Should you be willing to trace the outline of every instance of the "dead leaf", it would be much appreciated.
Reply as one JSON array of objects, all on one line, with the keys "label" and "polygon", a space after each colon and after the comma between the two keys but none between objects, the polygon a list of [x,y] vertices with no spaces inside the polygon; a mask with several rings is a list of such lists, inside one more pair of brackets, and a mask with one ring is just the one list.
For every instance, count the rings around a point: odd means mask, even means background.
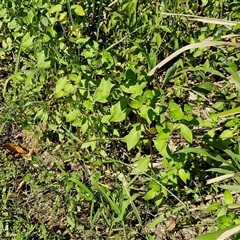
[{"label": "dead leaf", "polygon": [[172,216],[170,216],[167,221],[167,230],[170,232],[174,230],[176,226],[176,221],[174,217]]},{"label": "dead leaf", "polygon": [[29,149],[29,152],[24,156],[26,160],[27,160],[31,161],[34,153],[34,149]]},{"label": "dead leaf", "polygon": [[18,193],[20,193],[21,190],[25,184],[25,182],[23,179],[19,184],[16,191]]},{"label": "dead leaf", "polygon": [[68,229],[67,230],[67,231],[71,239],[74,239],[75,238],[72,232]]},{"label": "dead leaf", "polygon": [[11,152],[23,154],[27,154],[28,152],[24,150],[24,149],[17,145],[13,144],[9,143],[11,144],[6,144],[4,147]]}]

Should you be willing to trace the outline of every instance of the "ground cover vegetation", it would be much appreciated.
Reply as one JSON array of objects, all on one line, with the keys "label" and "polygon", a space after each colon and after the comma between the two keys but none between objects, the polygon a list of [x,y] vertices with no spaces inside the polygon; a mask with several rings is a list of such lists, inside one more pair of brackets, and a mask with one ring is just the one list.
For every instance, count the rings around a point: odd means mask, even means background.
[{"label": "ground cover vegetation", "polygon": [[29,1],[3,0],[0,4],[0,79],[1,83],[0,126],[1,137],[0,180],[1,198],[0,207],[0,235],[2,239],[210,239],[240,239],[238,234],[240,221],[239,212],[240,177],[239,104],[240,87],[239,64],[240,55],[238,42],[240,9],[238,2],[225,0],[184,1],[100,0],[83,1],[65,0],[56,1],[38,0]]}]

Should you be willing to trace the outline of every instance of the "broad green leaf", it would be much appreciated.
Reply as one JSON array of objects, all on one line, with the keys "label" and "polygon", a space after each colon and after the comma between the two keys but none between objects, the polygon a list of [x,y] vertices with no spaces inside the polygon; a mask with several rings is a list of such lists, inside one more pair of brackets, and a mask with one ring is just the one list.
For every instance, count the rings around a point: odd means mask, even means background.
[{"label": "broad green leaf", "polygon": [[82,125],[82,120],[81,119],[77,119],[73,122],[72,126],[77,127],[81,127]]},{"label": "broad green leaf", "polygon": [[74,110],[72,111],[71,111],[67,114],[66,119],[67,122],[71,122],[75,121],[78,117],[78,110]]},{"label": "broad green leaf", "polygon": [[47,17],[43,17],[41,18],[41,22],[46,28],[48,26],[49,22]]},{"label": "broad green leaf", "polygon": [[111,90],[114,85],[114,84],[111,83],[110,79],[107,80],[103,79],[102,79],[99,86],[98,87],[95,92],[93,96],[93,101],[96,102],[106,103],[107,102],[107,98],[109,97]]},{"label": "broad green leaf", "polygon": [[82,143],[81,148],[81,149],[85,149],[91,147],[91,149],[93,152],[96,148],[96,140],[94,139],[96,139],[95,135],[94,135],[90,137],[89,141]]},{"label": "broad green leaf", "polygon": [[166,139],[162,139],[158,137],[156,138],[158,139],[154,140],[154,145],[161,155],[165,157],[170,158],[170,155],[168,147],[168,141]]},{"label": "broad green leaf", "polygon": [[152,52],[148,54],[147,57],[148,64],[150,69],[156,66],[157,62],[157,57],[156,52]]},{"label": "broad green leaf", "polygon": [[154,113],[153,109],[149,106],[145,105],[144,105],[138,110],[140,110],[139,113],[139,115],[145,119],[148,123],[148,124],[152,124],[151,123],[153,119]]},{"label": "broad green leaf", "polygon": [[112,65],[114,62],[113,58],[109,52],[104,49],[102,51],[102,64],[106,62],[108,63],[109,61]]},{"label": "broad green leaf", "polygon": [[147,170],[149,166],[150,158],[148,157],[144,157],[142,158],[136,162],[134,163],[134,167],[132,171],[132,174],[141,174],[147,171]]},{"label": "broad green leaf", "polygon": [[59,91],[56,93],[54,95],[55,98],[60,98],[67,95],[66,92],[65,93],[62,89],[61,91]]},{"label": "broad green leaf", "polygon": [[215,129],[214,128],[210,130],[207,132],[207,135],[211,137],[212,139],[215,135]]},{"label": "broad green leaf", "polygon": [[125,98],[120,98],[120,99],[116,104],[112,106],[110,112],[111,112],[111,116],[109,120],[111,122],[120,122],[126,119],[126,118],[128,111],[127,106],[127,102]]},{"label": "broad green leaf", "polygon": [[152,99],[154,95],[155,92],[151,90],[146,90],[143,95],[144,99]]},{"label": "broad green leaf", "polygon": [[56,94],[62,90],[63,90],[68,81],[67,78],[68,77],[63,77],[59,79],[58,80],[56,84],[56,88],[55,92]]},{"label": "broad green leaf", "polygon": [[134,109],[139,109],[142,105],[142,103],[136,100],[132,100],[134,101],[130,102],[129,106]]},{"label": "broad green leaf", "polygon": [[223,139],[228,138],[232,138],[235,131],[233,130],[228,129],[226,130],[225,130],[221,133],[219,137]]},{"label": "broad green leaf", "polygon": [[50,14],[52,13],[59,12],[62,10],[62,5],[60,4],[58,4],[54,6],[49,10]]},{"label": "broad green leaf", "polygon": [[135,85],[131,86],[128,87],[124,85],[120,85],[120,87],[124,92],[132,94],[131,97],[135,98],[136,97],[142,95],[144,87],[145,88],[147,84],[148,83],[144,82],[139,85],[137,82]]},{"label": "broad green leaf", "polygon": [[184,169],[179,169],[178,173],[180,178],[181,178],[181,180],[185,183],[188,181],[186,180],[190,180],[190,175],[189,171],[188,171]]},{"label": "broad green leaf", "polygon": [[182,136],[190,143],[192,143],[193,139],[193,135],[190,129],[184,124],[180,124],[180,131]]},{"label": "broad green leaf", "polygon": [[196,87],[193,87],[193,90],[197,92],[204,93],[202,94],[207,94],[213,90],[213,83],[211,82],[206,82],[198,84]]},{"label": "broad green leaf", "polygon": [[5,9],[1,9],[0,12],[0,18],[4,18],[8,16],[7,12],[7,8],[3,8]]},{"label": "broad green leaf", "polygon": [[30,33],[26,33],[22,39],[21,43],[21,47],[24,48],[28,48],[33,45],[33,40],[34,38],[30,36]]},{"label": "broad green leaf", "polygon": [[171,33],[172,32],[167,26],[163,25],[159,26],[163,31],[164,32]]},{"label": "broad green leaf", "polygon": [[82,134],[85,134],[89,127],[89,121],[87,119],[83,119],[82,121],[81,128]]},{"label": "broad green leaf", "polygon": [[88,110],[92,111],[93,109],[93,102],[90,100],[86,100],[83,102],[83,106]]},{"label": "broad green leaf", "polygon": [[95,56],[95,52],[86,50],[85,49],[82,53],[82,57],[83,56],[88,59],[93,58]]},{"label": "broad green leaf", "polygon": [[159,192],[154,190],[155,189],[151,189],[145,194],[144,199],[146,200],[150,200],[154,198]]},{"label": "broad green leaf", "polygon": [[51,63],[50,61],[45,61],[46,59],[44,52],[45,51],[41,51],[37,56],[37,67],[42,68],[49,68]]},{"label": "broad green leaf", "polygon": [[140,139],[142,134],[141,126],[142,125],[139,124],[135,125],[129,133],[129,134],[125,136],[123,141],[126,142],[128,151],[129,151],[136,146]]},{"label": "broad green leaf", "polygon": [[74,9],[74,12],[79,16],[85,16],[85,12],[83,8],[82,7],[82,6],[77,5],[73,5],[72,4],[71,9]]},{"label": "broad green leaf", "polygon": [[106,115],[102,117],[101,122],[104,123],[108,123],[111,121],[109,121],[111,117],[111,115]]},{"label": "broad green leaf", "polygon": [[233,204],[234,200],[234,199],[232,195],[229,190],[225,190],[224,195],[224,202],[226,205]]},{"label": "broad green leaf", "polygon": [[180,106],[174,102],[172,101],[170,101],[169,104],[169,115],[176,120],[180,120],[184,118],[184,114]]}]

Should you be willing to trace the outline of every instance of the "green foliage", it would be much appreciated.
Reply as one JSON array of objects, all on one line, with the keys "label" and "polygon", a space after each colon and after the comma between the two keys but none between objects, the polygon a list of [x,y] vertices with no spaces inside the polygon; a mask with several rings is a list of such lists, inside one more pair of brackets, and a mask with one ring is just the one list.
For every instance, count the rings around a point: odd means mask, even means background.
[{"label": "green foliage", "polygon": [[[170,216],[183,210],[188,212],[185,202],[196,199],[205,194],[217,194],[224,191],[223,204],[211,205],[208,210],[216,214],[213,223],[218,231],[204,236],[216,238],[228,228],[239,223],[239,218],[231,208],[235,204],[231,191],[239,192],[239,178],[235,177],[228,183],[211,186],[203,186],[210,171],[212,178],[227,173],[237,173],[240,169],[239,146],[239,108],[238,104],[240,88],[239,65],[239,54],[233,47],[201,48],[186,51],[169,62],[152,77],[147,74],[161,60],[190,43],[198,43],[209,37],[219,40],[226,34],[233,43],[238,40],[228,35],[239,32],[239,24],[232,24],[239,16],[239,7],[236,2],[207,0],[199,2],[187,1],[165,1],[161,2],[129,1],[85,1],[80,3],[74,0],[58,1],[5,1],[0,4],[0,58],[2,65],[0,70],[1,80],[1,130],[9,123],[15,123],[23,128],[34,130],[43,125],[47,128],[38,132],[39,140],[44,147],[50,149],[64,161],[74,163],[82,166],[84,174],[68,171],[56,161],[57,170],[48,172],[40,165],[36,173],[42,174],[40,178],[31,170],[26,176],[21,172],[20,177],[30,184],[29,194],[37,194],[36,188],[45,189],[41,184],[45,181],[51,191],[58,185],[58,196],[66,192],[66,199],[56,199],[56,206],[63,204],[66,209],[65,216],[65,229],[53,232],[47,222],[19,217],[28,213],[15,213],[18,219],[13,227],[4,224],[14,217],[7,211],[23,204],[16,199],[11,203],[7,189],[12,175],[16,180],[18,171],[8,158],[4,155],[1,164],[4,168],[1,185],[3,189],[2,205],[5,209],[1,216],[0,235],[7,238],[15,234],[16,239],[35,238],[47,239],[54,234],[55,239],[64,238],[72,233],[77,238],[84,237],[89,239],[88,232],[94,237],[99,235],[94,230],[98,224],[108,230],[106,238],[127,239],[136,238],[140,235],[153,239],[152,233],[144,228],[145,224],[151,226],[150,231],[163,222]],[[193,21],[183,14],[229,19],[233,20],[231,24],[221,23]],[[167,203],[171,209],[156,217],[148,209],[165,206]],[[83,222],[79,216],[85,204],[89,207],[89,214]],[[143,219],[151,219],[152,223],[143,222]],[[15,185],[8,192],[15,191]],[[144,230],[138,233],[140,225]],[[181,207],[174,208],[180,202]],[[171,12],[177,15],[166,14]],[[25,232],[22,226],[26,226]]]}]

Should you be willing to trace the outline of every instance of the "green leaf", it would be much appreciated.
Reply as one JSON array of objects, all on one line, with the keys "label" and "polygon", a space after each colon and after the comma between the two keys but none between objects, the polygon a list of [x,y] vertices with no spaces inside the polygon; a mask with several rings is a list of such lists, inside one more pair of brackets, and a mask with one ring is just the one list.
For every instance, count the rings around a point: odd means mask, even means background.
[{"label": "green leaf", "polygon": [[139,113],[140,116],[147,120],[148,124],[151,124],[152,120],[153,120],[154,112],[152,108],[146,105],[144,105],[138,110],[140,110]]},{"label": "green leaf", "polygon": [[232,138],[235,131],[234,130],[230,130],[229,129],[225,130],[221,133],[219,137],[223,139],[230,138]]},{"label": "green leaf", "polygon": [[150,200],[154,198],[159,192],[154,190],[155,189],[152,189],[150,190],[145,194],[144,199],[146,200]]},{"label": "green leaf", "polygon": [[220,188],[225,189],[231,191],[233,191],[239,193],[240,191],[240,186],[238,185],[219,185]]},{"label": "green leaf", "polygon": [[228,110],[215,114],[213,114],[213,116],[218,117],[223,117],[231,115],[239,114],[240,112],[240,107],[238,107]]},{"label": "green leaf", "polygon": [[114,84],[111,83],[110,79],[107,80],[103,79],[102,79],[99,86],[98,87],[95,92],[93,96],[93,101],[96,102],[106,103],[107,102],[107,98],[109,97],[111,90],[114,85]]},{"label": "green leaf", "polygon": [[55,92],[56,94],[62,90],[63,90],[68,81],[67,78],[68,77],[63,77],[59,79],[58,80],[56,84],[56,88]]},{"label": "green leaf", "polygon": [[92,58],[96,55],[95,52],[86,50],[83,50],[82,55],[83,56],[88,59]]},{"label": "green leaf", "polygon": [[163,88],[172,78],[173,76],[174,78],[174,74],[175,74],[179,64],[178,65],[178,61],[174,63],[167,71],[163,81],[162,86]]},{"label": "green leaf", "polygon": [[160,135],[158,133],[158,137],[157,137],[155,141],[154,139],[154,145],[161,155],[165,157],[170,158],[170,153],[168,147],[168,140],[166,139],[162,139]]},{"label": "green leaf", "polygon": [[222,234],[228,230],[232,229],[234,227],[232,226],[221,230],[219,230],[215,232],[204,234],[194,239],[195,240],[217,240]]},{"label": "green leaf", "polygon": [[141,174],[147,171],[147,170],[149,166],[150,158],[148,157],[144,157],[142,158],[136,162],[134,163],[134,167],[132,171],[132,174]]},{"label": "green leaf", "polygon": [[129,151],[136,146],[139,141],[141,137],[142,132],[141,127],[141,125],[140,124],[136,124],[129,133],[129,134],[125,136],[123,141],[126,142],[128,151]]},{"label": "green leaf", "polygon": [[126,119],[126,118],[128,111],[127,106],[127,102],[125,98],[123,96],[116,104],[112,106],[110,111],[111,113],[111,115],[109,119],[110,122],[120,122]]},{"label": "green leaf", "polygon": [[169,115],[176,120],[180,120],[184,118],[184,114],[180,106],[174,102],[172,101],[170,101],[169,106]]},{"label": "green leaf", "polygon": [[228,67],[224,69],[231,74],[233,78],[235,85],[238,91],[239,94],[240,92],[240,78],[239,73],[236,72],[233,68],[234,67]]},{"label": "green leaf", "polygon": [[155,41],[158,48],[159,48],[162,42],[162,39],[160,34],[158,32],[155,36]]},{"label": "green leaf", "polygon": [[7,8],[3,8],[5,9],[1,9],[0,12],[0,18],[4,18],[8,16],[7,12]]},{"label": "green leaf", "polygon": [[185,183],[188,181],[186,180],[190,180],[190,175],[189,171],[188,171],[184,169],[179,169],[178,173],[180,178],[181,178],[181,180]]},{"label": "green leaf", "polygon": [[206,82],[202,83],[198,85],[195,87],[193,87],[193,90],[200,94],[201,94],[205,95],[209,93],[213,90],[213,86],[214,86],[212,82]]},{"label": "green leaf", "polygon": [[101,60],[102,64],[106,62],[106,63],[110,62],[112,65],[114,63],[113,58],[109,52],[104,49],[102,51],[102,62]]},{"label": "green leaf", "polygon": [[190,129],[184,124],[180,124],[180,131],[182,136],[190,143],[192,143],[193,139],[193,135]]},{"label": "green leaf", "polygon": [[37,56],[37,67],[45,69],[43,68],[49,68],[51,63],[50,61],[45,61],[46,59],[44,52],[45,51],[42,51],[38,53]]},{"label": "green leaf", "polygon": [[153,230],[158,224],[162,222],[166,219],[165,214],[161,214],[161,215],[153,219],[153,221],[149,221],[151,222],[147,224],[148,229]]},{"label": "green leaf", "polygon": [[229,163],[230,162],[225,160],[219,155],[215,156],[215,155],[209,152],[208,152],[204,149],[197,147],[199,148],[186,148],[179,150],[175,152],[176,154],[181,153],[191,153],[200,154],[206,157],[208,157],[216,161],[218,161],[226,164],[230,166],[232,165]]},{"label": "green leaf", "polygon": [[24,48],[28,48],[33,45],[33,40],[34,38],[30,36],[30,33],[26,33],[22,39],[21,43],[21,47]]},{"label": "green leaf", "polygon": [[212,139],[215,135],[215,129],[212,129],[208,131],[207,133],[208,137],[209,135]]},{"label": "green leaf", "polygon": [[225,190],[224,195],[224,201],[226,205],[233,204],[234,200],[233,196],[232,195],[229,190]]},{"label": "green leaf", "polygon": [[91,149],[93,152],[96,148],[96,143],[95,139],[96,139],[95,135],[94,135],[89,138],[91,139],[87,139],[90,141],[84,142],[82,143],[81,148],[81,149],[85,149],[91,147]]},{"label": "green leaf", "polygon": [[148,54],[147,58],[148,64],[150,69],[156,66],[157,62],[157,57],[156,52],[152,52]]},{"label": "green leaf", "polygon": [[124,92],[132,94],[131,97],[135,98],[136,97],[140,95],[142,95],[143,91],[143,90],[146,86],[147,85],[146,82],[141,83],[140,86],[137,82],[135,85],[129,87],[123,86],[125,85],[120,85],[120,87]]},{"label": "green leaf", "polygon": [[108,123],[111,121],[109,121],[111,117],[111,115],[106,115],[102,117],[101,122],[104,123]]},{"label": "green leaf", "polygon": [[72,4],[71,9],[74,9],[74,12],[79,16],[85,16],[85,12],[83,8],[82,7],[82,6],[77,5],[73,5]]},{"label": "green leaf", "polygon": [[97,183],[94,182],[93,184],[97,189],[103,196],[114,211],[119,217],[121,214],[120,210],[119,205],[114,202],[110,197],[110,195],[109,197],[110,193],[109,190],[108,190],[101,186]]},{"label": "green leaf", "polygon": [[139,109],[142,105],[142,103],[136,100],[132,100],[134,101],[130,102],[129,106],[134,109]]},{"label": "green leaf", "polygon": [[91,200],[94,196],[93,192],[84,184],[77,179],[78,178],[74,176],[74,177],[69,178],[68,181],[74,182],[79,188],[77,188],[77,190],[87,197],[88,200]]},{"label": "green leaf", "polygon": [[66,121],[68,122],[72,122],[76,120],[78,117],[78,110],[74,110],[70,112],[69,112],[66,117]]},{"label": "green leaf", "polygon": [[50,14],[57,12],[60,12],[62,9],[62,5],[60,4],[58,4],[54,6],[49,10]]}]

